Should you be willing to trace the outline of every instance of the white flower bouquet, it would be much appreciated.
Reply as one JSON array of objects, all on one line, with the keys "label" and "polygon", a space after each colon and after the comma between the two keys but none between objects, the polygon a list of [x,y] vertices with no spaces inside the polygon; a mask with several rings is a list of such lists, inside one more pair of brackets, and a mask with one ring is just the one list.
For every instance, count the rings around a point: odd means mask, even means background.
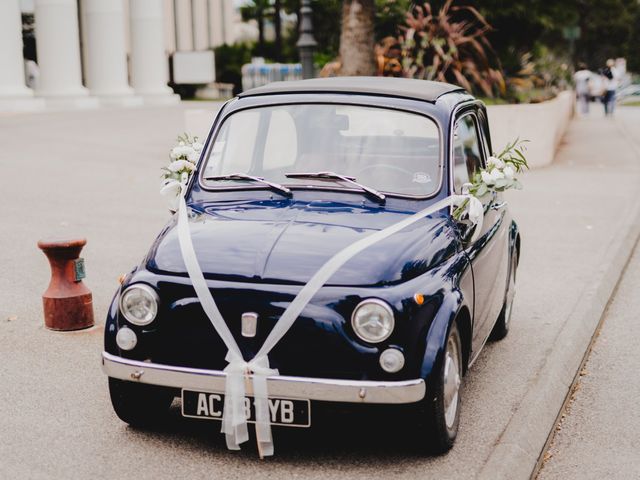
[{"label": "white flower bouquet", "polygon": [[203,148],[203,144],[199,142],[197,136],[192,137],[185,133],[177,137],[177,142],[170,152],[170,161],[169,165],[163,168],[163,178],[161,186],[161,194],[167,197],[172,211],[176,210],[178,196],[182,188],[188,183],[189,179],[195,168]]},{"label": "white flower bouquet", "polygon": [[[510,143],[499,153],[489,157],[487,163],[487,169],[482,169],[473,176],[471,184],[468,189],[468,193],[476,197],[481,200],[494,192],[502,192],[510,188],[521,189],[522,185],[515,176],[529,167],[524,152],[525,148],[524,144],[529,141],[517,139]],[[468,201],[465,201],[453,211],[454,218],[460,220],[465,213]]]}]

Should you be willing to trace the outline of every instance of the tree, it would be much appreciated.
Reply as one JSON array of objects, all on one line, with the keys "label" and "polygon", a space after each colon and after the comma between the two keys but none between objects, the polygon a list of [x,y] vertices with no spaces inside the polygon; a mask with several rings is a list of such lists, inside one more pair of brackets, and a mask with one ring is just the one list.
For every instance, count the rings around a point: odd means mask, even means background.
[{"label": "tree", "polygon": [[439,11],[434,11],[429,3],[417,7],[407,15],[407,26],[402,43],[403,66],[407,77],[455,83],[459,84],[471,92],[481,92],[485,95],[491,97],[496,93],[505,93],[505,82],[500,70],[500,66],[486,37],[491,28],[485,19],[475,8],[466,6],[452,6],[454,0],[447,0]]},{"label": "tree", "polygon": [[281,0],[274,0],[273,12],[273,20],[275,35],[275,51],[276,61],[282,61],[282,32],[281,11],[282,9]]},{"label": "tree", "polygon": [[414,2],[411,0],[375,0],[375,22],[374,26],[375,40],[379,41],[387,37],[396,37],[400,33],[400,28],[405,22],[407,13],[409,13]]},{"label": "tree", "polygon": [[635,0],[573,0],[578,14],[578,24],[581,30],[581,35],[576,44],[576,58],[588,63],[591,68],[603,67],[607,58],[627,57],[629,61],[629,68],[640,68],[637,43],[639,34],[640,4]]},{"label": "tree", "polygon": [[[628,58],[630,68],[640,68],[640,59],[637,53],[637,40],[640,35],[640,3],[636,0],[566,0],[560,1],[538,0],[464,0],[464,5],[475,6],[494,28],[488,33],[488,37],[499,56],[506,73],[512,73],[520,68],[520,59],[523,54],[537,50],[542,45],[546,45],[557,53],[567,57],[568,40],[563,37],[563,29],[567,27],[579,26],[581,31],[580,37],[576,42],[573,60],[585,61],[592,69],[602,66],[608,57],[624,56]],[[442,5],[445,0],[433,0],[431,4],[434,9]]]},{"label": "tree", "polygon": [[264,32],[265,12],[269,7],[269,0],[253,0],[241,8],[241,12],[243,20],[248,20],[255,19],[258,27],[258,42],[256,52],[259,55],[264,55],[265,45],[265,36]]},{"label": "tree", "polygon": [[342,15],[342,24],[340,40],[341,74],[347,76],[374,75],[376,70],[374,51],[374,30],[375,4],[374,0],[343,0]]}]

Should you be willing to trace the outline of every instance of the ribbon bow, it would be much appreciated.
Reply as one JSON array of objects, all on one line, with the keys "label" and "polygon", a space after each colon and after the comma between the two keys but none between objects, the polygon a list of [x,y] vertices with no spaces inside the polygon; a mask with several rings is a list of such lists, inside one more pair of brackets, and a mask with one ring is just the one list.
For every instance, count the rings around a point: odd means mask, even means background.
[{"label": "ribbon bow", "polygon": [[253,359],[246,361],[215,303],[198,262],[191,237],[185,200],[186,184],[175,180],[168,180],[163,189],[164,193],[178,191],[178,237],[183,260],[197,296],[205,313],[228,349],[225,359],[228,363],[226,368],[225,397],[222,426],[228,449],[239,450],[239,445],[248,440],[247,420],[251,411],[251,405],[246,403],[245,379],[252,377],[252,382],[256,420],[256,435],[260,459],[274,453],[269,413],[267,380],[269,376],[278,375],[278,370],[270,368],[268,354],[286,333],[315,294],[342,265],[363,250],[420,220],[446,207],[466,205],[469,218],[476,226],[472,238],[473,242],[481,232],[484,208],[479,199],[469,194],[450,196],[384,229],[374,233],[342,249],[326,262],[312,277],[296,296],[284,312]]},{"label": "ribbon bow", "polygon": [[228,364],[224,370],[226,374],[225,395],[222,431],[225,435],[227,447],[232,450],[240,450],[239,444],[248,440],[247,421],[250,415],[251,408],[245,395],[245,380],[252,372],[253,376],[253,390],[256,426],[256,434],[259,454],[261,458],[272,455],[274,450],[270,425],[267,384],[267,377],[271,375],[279,375],[278,370],[269,368],[269,362],[267,356],[255,357],[248,362],[230,350],[225,358]]}]

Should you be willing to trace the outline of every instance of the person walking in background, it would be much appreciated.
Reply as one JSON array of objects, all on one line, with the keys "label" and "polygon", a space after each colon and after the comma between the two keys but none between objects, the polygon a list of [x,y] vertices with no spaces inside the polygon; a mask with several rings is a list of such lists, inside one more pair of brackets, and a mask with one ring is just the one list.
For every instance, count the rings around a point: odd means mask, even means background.
[{"label": "person walking in background", "polygon": [[34,90],[38,88],[39,72],[39,67],[35,61],[27,59],[24,62],[25,80],[26,86]]},{"label": "person walking in background", "polygon": [[602,73],[604,77],[604,86],[605,90],[603,98],[605,116],[609,116],[613,115],[615,103],[615,94],[618,87],[618,75],[615,66],[615,62],[612,58],[607,61],[607,66],[603,69]]},{"label": "person walking in background", "polygon": [[592,75],[592,72],[588,70],[586,65],[582,61],[578,65],[579,70],[575,72],[573,77],[574,79],[575,87],[579,108],[580,114],[588,114],[589,110],[590,95],[589,82]]}]

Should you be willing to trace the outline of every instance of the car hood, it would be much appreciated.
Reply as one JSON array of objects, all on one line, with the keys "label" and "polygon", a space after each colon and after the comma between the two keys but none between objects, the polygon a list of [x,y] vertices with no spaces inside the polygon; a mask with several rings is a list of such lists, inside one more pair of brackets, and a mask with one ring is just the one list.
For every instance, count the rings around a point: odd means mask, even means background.
[{"label": "car hood", "polygon": [[[192,204],[189,222],[194,246],[201,269],[207,278],[257,282],[303,284],[337,252],[356,241],[404,219],[415,212],[394,210],[384,206],[367,206],[318,201],[304,202],[287,199],[281,200]],[[420,275],[455,253],[457,245],[456,235],[444,209],[369,247],[348,261],[332,277],[326,285],[377,286],[405,281]],[[186,269],[180,252],[175,217],[157,238],[146,259],[146,268],[154,272],[186,275]]]}]

